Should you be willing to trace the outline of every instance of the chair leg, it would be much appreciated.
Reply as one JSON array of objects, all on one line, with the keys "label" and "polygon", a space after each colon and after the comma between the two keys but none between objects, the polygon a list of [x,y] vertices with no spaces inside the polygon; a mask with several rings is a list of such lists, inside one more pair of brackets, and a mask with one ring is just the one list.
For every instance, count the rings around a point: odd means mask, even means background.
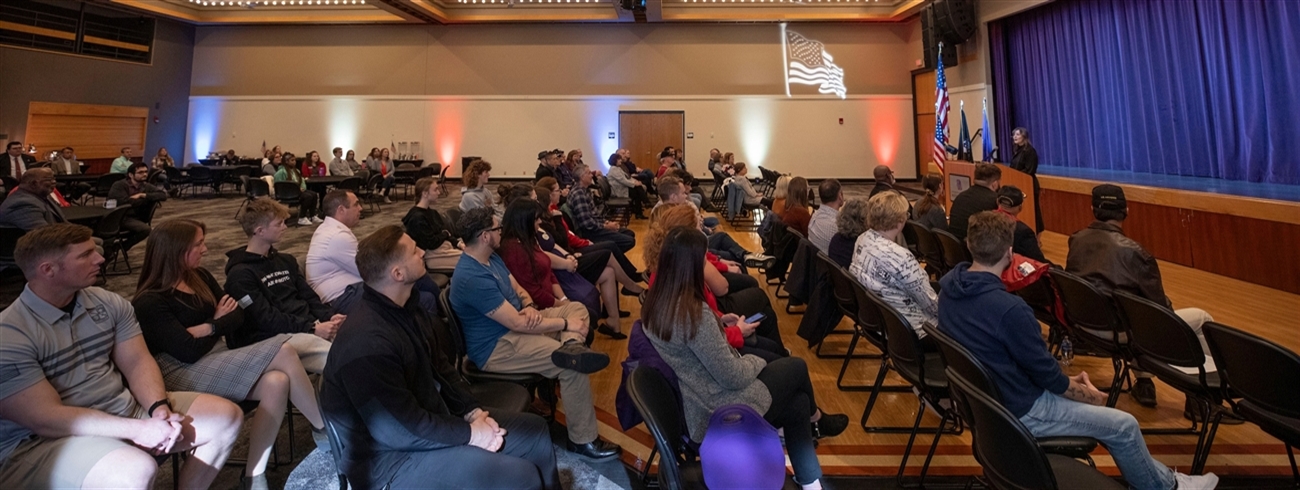
[{"label": "chair leg", "polygon": [[[858,356],[854,355],[859,342],[861,338],[856,325],[846,353],[842,356],[843,360],[842,366],[837,378],[836,387],[842,391],[864,391],[869,390],[873,387],[869,385],[847,385],[843,383],[850,361],[854,359],[867,359],[874,358],[883,360],[883,356],[870,354]],[[820,343],[818,348],[820,351]]]},{"label": "chair leg", "polygon": [[[946,410],[940,421],[939,428],[935,433],[929,451],[921,469],[920,478],[918,482],[918,487],[924,487],[924,481],[933,457],[936,451],[939,440],[944,431],[942,430],[950,419],[954,425],[954,429],[956,429],[959,421],[949,413]],[[924,410],[924,403],[921,409]]]},{"label": "chair leg", "polygon": [[1114,408],[1118,400],[1120,394],[1124,391],[1123,386],[1124,381],[1128,379],[1129,368],[1128,364],[1121,359],[1112,359],[1115,372],[1109,391],[1106,407],[1110,408]]},{"label": "chair leg", "polygon": [[[881,362],[881,366],[876,379],[871,389],[871,394],[860,421],[860,425],[865,432],[886,433],[909,433],[911,428],[904,426],[868,426],[867,422],[880,392],[911,392],[911,385],[884,385],[884,381],[889,370],[888,358],[883,358]],[[928,433],[934,428],[922,428],[921,431]]]},{"label": "chair leg", "polygon": [[[179,489],[179,474],[180,468],[179,459],[180,457],[178,453],[171,454],[171,463],[173,475],[172,474],[173,484],[173,490]],[[1293,466],[1294,468],[1294,461]]]},{"label": "chair leg", "polygon": [[[1215,408],[1213,404],[1208,400],[1202,400],[1202,405],[1206,419],[1201,425],[1200,437],[1198,439],[1197,454],[1194,458],[1192,470],[1191,470],[1194,475],[1202,474],[1209,457],[1211,447],[1218,428],[1222,419],[1222,411]],[[1213,415],[1210,419],[1210,415],[1213,410]]]},{"label": "chair leg", "polygon": [[652,450],[650,454],[644,462],[640,474],[640,479],[643,485],[651,486],[651,480],[650,469],[657,455],[657,445],[651,447]]},{"label": "chair leg", "polygon": [[903,480],[904,473],[910,456],[910,451],[913,446],[916,436],[920,427],[920,424],[925,412],[924,401],[918,405],[917,414],[908,439],[896,477],[898,483],[900,487],[905,487]]},{"label": "chair leg", "polygon": [[1300,469],[1297,468],[1297,463],[1293,451],[1292,447],[1288,444],[1286,444],[1286,449],[1293,475],[1293,479],[1295,484],[1295,487],[1300,488]]}]

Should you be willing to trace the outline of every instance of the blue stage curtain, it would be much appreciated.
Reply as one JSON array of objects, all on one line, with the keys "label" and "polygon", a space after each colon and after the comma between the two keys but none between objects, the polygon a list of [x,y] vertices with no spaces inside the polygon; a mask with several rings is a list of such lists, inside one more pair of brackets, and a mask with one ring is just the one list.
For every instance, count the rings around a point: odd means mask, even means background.
[{"label": "blue stage curtain", "polygon": [[1043,165],[1076,167],[1300,185],[1300,0],[1061,0],[1000,21],[999,32],[1005,67],[994,67],[995,84],[1005,85],[1010,98],[1010,125],[1028,127]]}]

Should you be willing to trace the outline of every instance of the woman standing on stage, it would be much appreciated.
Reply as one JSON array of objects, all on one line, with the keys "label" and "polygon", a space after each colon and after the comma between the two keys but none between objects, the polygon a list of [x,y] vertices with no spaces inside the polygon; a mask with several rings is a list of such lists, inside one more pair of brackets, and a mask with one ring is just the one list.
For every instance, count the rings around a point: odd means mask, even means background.
[{"label": "woman standing on stage", "polygon": [[1043,219],[1039,204],[1040,187],[1037,172],[1039,161],[1036,150],[1033,146],[1028,130],[1023,127],[1018,127],[1013,130],[1012,136],[1014,147],[1010,168],[1029,174],[1032,178],[1033,186],[1034,208],[1036,222],[1035,227],[1035,232],[1040,233],[1044,230]]}]

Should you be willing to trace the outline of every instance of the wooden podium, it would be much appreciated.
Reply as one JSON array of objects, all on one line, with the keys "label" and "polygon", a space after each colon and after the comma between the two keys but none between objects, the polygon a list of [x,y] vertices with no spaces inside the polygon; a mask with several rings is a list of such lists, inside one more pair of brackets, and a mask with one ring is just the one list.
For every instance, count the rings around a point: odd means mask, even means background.
[{"label": "wooden podium", "polygon": [[[1034,229],[1036,220],[1032,176],[1004,165],[998,164],[1001,171],[1001,186],[1009,185],[1017,187],[1024,193],[1025,197],[1018,219]],[[944,166],[944,187],[946,209],[951,210],[952,198],[973,185],[974,163],[963,161],[948,160]]]}]

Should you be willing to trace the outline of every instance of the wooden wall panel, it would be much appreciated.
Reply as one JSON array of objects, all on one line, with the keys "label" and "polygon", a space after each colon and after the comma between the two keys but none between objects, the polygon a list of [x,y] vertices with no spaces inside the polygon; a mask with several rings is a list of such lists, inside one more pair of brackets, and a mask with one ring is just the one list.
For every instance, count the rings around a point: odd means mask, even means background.
[{"label": "wooden wall panel", "polygon": [[[1125,235],[1138,242],[1158,259],[1188,266],[1194,266],[1191,242],[1188,232],[1188,222],[1191,218],[1190,212],[1179,208],[1129,201],[1129,214],[1123,225]],[[1088,196],[1090,206],[1091,196]]]},{"label": "wooden wall panel", "polygon": [[144,152],[149,113],[147,107],[138,107],[33,102],[29,103],[26,143],[36,145],[41,155],[68,146],[75,148],[79,159],[117,158],[122,147],[129,147],[137,157]]},{"label": "wooden wall panel", "polygon": [[1047,230],[1063,234],[1068,236],[1085,227],[1094,220],[1091,211],[1091,196],[1046,189],[1042,189],[1040,193],[1040,209],[1043,214],[1044,225]]},{"label": "wooden wall panel", "polygon": [[1209,212],[1193,211],[1190,223],[1188,239],[1194,258],[1195,268],[1294,293],[1300,294],[1300,255],[1295,252],[1296,244],[1300,244],[1300,225],[1276,222]]}]

